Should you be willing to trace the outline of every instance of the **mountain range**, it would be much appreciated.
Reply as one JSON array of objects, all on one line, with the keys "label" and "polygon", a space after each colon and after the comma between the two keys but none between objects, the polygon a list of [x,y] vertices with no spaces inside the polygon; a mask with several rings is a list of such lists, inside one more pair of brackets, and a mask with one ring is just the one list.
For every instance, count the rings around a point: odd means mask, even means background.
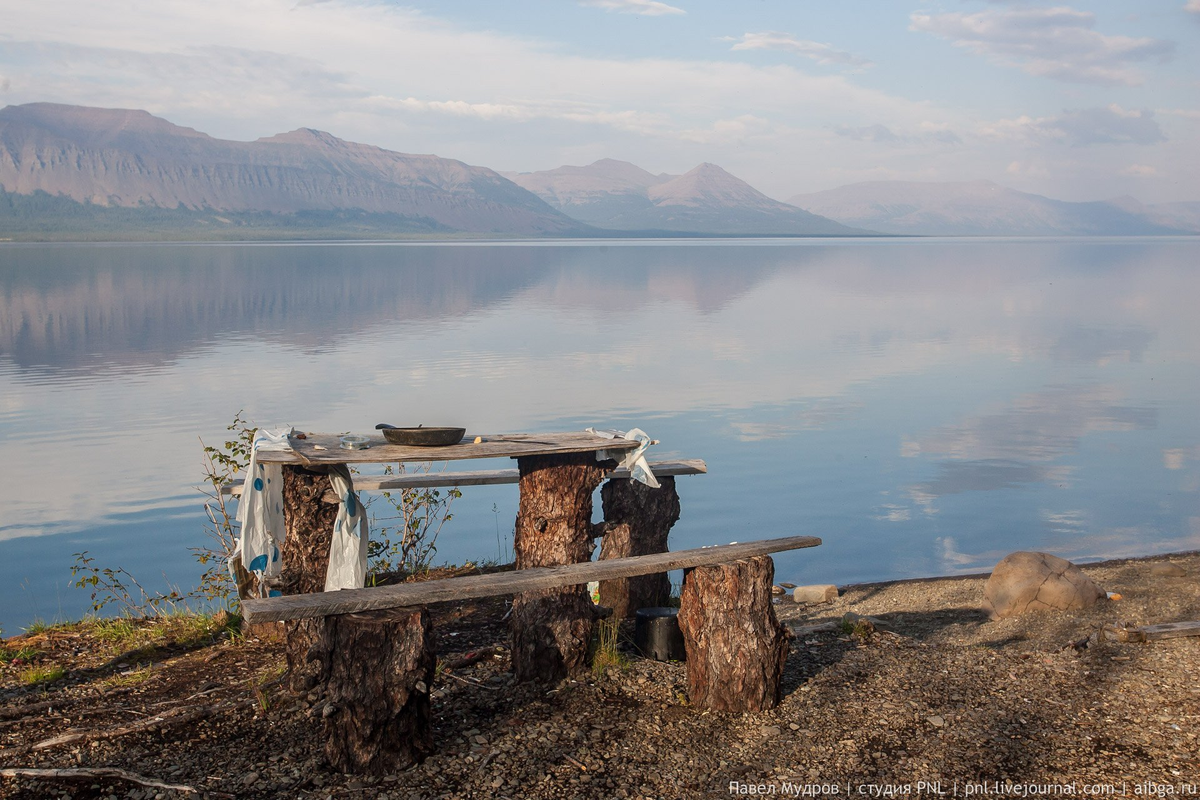
[{"label": "mountain range", "polygon": [[583,226],[491,170],[431,155],[409,155],[345,141],[320,131],[302,129],[250,142],[220,140],[140,111],[91,108],[39,103],[0,109],[0,184],[9,194],[28,195],[39,191],[102,207],[178,209],[287,215],[299,212],[333,212],[351,209],[370,215],[390,215],[397,226],[418,231],[465,231],[527,235],[577,234]]},{"label": "mountain range", "polygon": [[[0,233],[16,229],[49,235],[64,227],[85,227],[88,232],[153,226],[182,229],[190,236],[206,233],[204,226],[243,237],[264,230],[267,235],[438,234],[461,233],[530,236],[606,235],[602,228],[660,233],[847,235],[857,231],[770,199],[715,165],[704,164],[682,176],[653,176],[632,165],[612,161],[579,170],[587,174],[574,183],[591,187],[598,205],[626,203],[630,187],[643,187],[639,206],[618,214],[564,214],[553,191],[542,188],[535,192],[518,185],[528,177],[535,187],[556,185],[557,170],[511,180],[489,169],[431,155],[411,155],[342,140],[325,132],[304,128],[250,142],[225,141],[137,110],[107,109],[39,103],[0,108]],[[567,204],[573,213],[583,206]]]},{"label": "mountain range", "polygon": [[652,230],[723,234],[856,235],[867,233],[770,198],[715,164],[703,163],[683,175],[653,174],[623,160],[603,159],[587,166],[565,166],[541,172],[503,174],[563,213],[596,227],[614,230]]},{"label": "mountain range", "polygon": [[1009,189],[986,180],[956,183],[872,182],[794,196],[786,203],[772,199],[715,164],[703,163],[681,175],[651,173],[633,164],[612,159],[536,172],[504,173],[433,155],[412,155],[347,141],[307,127],[245,143],[219,139],[141,111],[35,103],[0,108],[0,238],[357,238],[425,235],[576,236],[733,235],[1143,235],[1200,233],[1200,202],[1145,205],[1130,197],[1094,202],[1067,202]]},{"label": "mountain range", "polygon": [[910,235],[1148,235],[1200,233],[1200,203],[1178,203],[1146,206],[1131,197],[1091,202],[1068,202],[1010,189],[986,180],[963,182],[903,182],[897,181],[857,183],[825,191],[793,196],[788,202],[843,223],[884,233]]}]

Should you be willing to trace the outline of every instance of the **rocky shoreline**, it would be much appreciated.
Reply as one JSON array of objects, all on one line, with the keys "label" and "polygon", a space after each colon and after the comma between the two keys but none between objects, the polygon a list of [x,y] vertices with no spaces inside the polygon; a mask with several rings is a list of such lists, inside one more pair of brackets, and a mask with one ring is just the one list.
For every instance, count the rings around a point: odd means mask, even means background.
[{"label": "rocky shoreline", "polygon": [[[550,688],[516,684],[510,679],[503,600],[435,608],[436,645],[444,661],[433,687],[435,755],[414,769],[376,780],[333,773],[323,762],[320,728],[323,700],[317,693],[292,698],[280,685],[282,650],[277,642],[229,634],[220,619],[178,630],[179,622],[67,625],[7,639],[0,671],[0,768],[49,769],[117,768],[206,795],[254,798],[682,798],[762,795],[878,797],[904,795],[1080,795],[1088,788],[1116,796],[1200,793],[1200,636],[1137,644],[1102,641],[1074,647],[1106,623],[1148,624],[1200,619],[1200,553],[1171,555],[1185,576],[1154,575],[1164,556],[1081,566],[1103,589],[1123,596],[1078,612],[1040,612],[992,622],[979,610],[985,575],[851,586],[831,603],[799,605],[784,597],[775,608],[782,622],[797,630],[785,671],[783,704],[767,713],[738,715],[699,711],[688,705],[683,665],[637,659]],[[75,778],[0,777],[0,797],[173,797],[175,791],[104,776]],[[50,675],[61,667],[61,676],[28,686],[31,669]],[[847,612],[876,620],[876,624],[840,624]]]}]

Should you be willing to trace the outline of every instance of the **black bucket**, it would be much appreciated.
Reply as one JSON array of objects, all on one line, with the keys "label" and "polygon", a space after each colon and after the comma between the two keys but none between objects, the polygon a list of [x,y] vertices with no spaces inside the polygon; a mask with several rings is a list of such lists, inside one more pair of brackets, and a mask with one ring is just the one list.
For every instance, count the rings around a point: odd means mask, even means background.
[{"label": "black bucket", "polygon": [[678,609],[665,607],[642,608],[636,611],[635,632],[635,644],[643,656],[661,661],[685,661],[684,644],[677,617]]}]

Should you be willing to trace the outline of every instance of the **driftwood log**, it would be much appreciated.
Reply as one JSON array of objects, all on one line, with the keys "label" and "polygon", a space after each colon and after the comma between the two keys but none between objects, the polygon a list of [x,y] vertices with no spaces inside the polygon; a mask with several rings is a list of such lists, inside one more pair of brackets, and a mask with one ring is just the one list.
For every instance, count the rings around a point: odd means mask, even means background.
[{"label": "driftwood log", "polygon": [[138,784],[147,787],[186,794],[193,794],[223,798],[231,798],[235,796],[222,792],[216,792],[209,789],[202,791],[192,786],[168,783],[122,769],[109,767],[89,768],[33,768],[5,767],[0,769],[0,777],[16,779],[38,780],[60,782],[76,782],[85,781],[92,782],[114,780]]},{"label": "driftwood log", "polygon": [[[680,516],[680,503],[673,476],[659,477],[660,488],[654,489],[633,480],[610,480],[600,489],[604,518],[600,559],[607,559],[667,552],[669,531]],[[670,582],[667,573],[653,574],[600,582],[600,605],[612,608],[615,618],[632,618],[639,608],[665,606],[670,596]]]},{"label": "driftwood log", "polygon": [[756,556],[713,566],[696,567],[685,572],[678,618],[684,639],[689,696],[693,705],[707,709],[737,712],[757,712],[775,707],[781,700],[782,675],[788,654],[790,634],[777,620],[772,603],[773,561],[770,556]]},{"label": "driftwood log", "polygon": [[[516,569],[577,563],[590,560],[592,549],[592,494],[615,464],[597,461],[594,452],[519,457],[520,499],[514,535]],[[584,584],[520,594],[514,598],[512,618],[513,642],[512,663],[516,679],[554,682],[585,668],[596,614]]]},{"label": "driftwood log", "polygon": [[[282,570],[280,576],[280,591],[285,595],[324,592],[333,529],[338,506],[324,502],[321,497],[332,488],[324,471],[311,471],[303,467],[284,465],[282,469],[284,481],[283,496],[286,535]],[[307,691],[315,685],[317,677],[308,657],[310,649],[320,636],[323,623],[321,619],[304,619],[286,623],[285,645],[289,688],[298,693]]]},{"label": "driftwood log", "polygon": [[435,669],[431,619],[426,610],[399,609],[328,617],[310,658],[318,664],[318,676],[327,701],[323,713],[326,757],[333,768],[350,773],[383,776],[418,763],[433,751],[429,692]]}]

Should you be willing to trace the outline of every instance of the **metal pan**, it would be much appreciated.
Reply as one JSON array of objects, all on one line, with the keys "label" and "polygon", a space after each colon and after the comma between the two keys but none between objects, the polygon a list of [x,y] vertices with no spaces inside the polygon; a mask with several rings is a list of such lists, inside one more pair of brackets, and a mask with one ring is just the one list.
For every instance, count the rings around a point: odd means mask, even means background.
[{"label": "metal pan", "polygon": [[411,446],[447,446],[461,443],[467,429],[450,427],[426,427],[422,426],[405,428],[397,427],[381,423],[376,425],[376,429],[381,431],[387,441],[392,444]]}]

